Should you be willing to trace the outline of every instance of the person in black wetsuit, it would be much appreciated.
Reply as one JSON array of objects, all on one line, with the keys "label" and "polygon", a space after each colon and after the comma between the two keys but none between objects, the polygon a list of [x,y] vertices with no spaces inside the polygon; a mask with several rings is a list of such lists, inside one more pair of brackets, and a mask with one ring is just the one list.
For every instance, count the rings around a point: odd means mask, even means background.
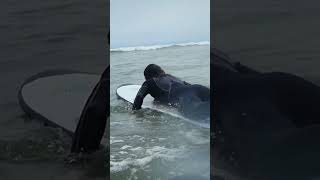
[{"label": "person in black wetsuit", "polygon": [[240,63],[236,63],[225,54],[218,50],[213,48],[211,51],[211,81],[214,88],[212,113],[214,117],[214,122],[211,127],[212,132],[211,145],[211,167],[222,167],[233,173],[242,174],[247,179],[312,179],[320,176],[318,165],[320,161],[320,146],[319,142],[320,132],[320,115],[319,111],[320,97],[320,86],[314,83],[296,75],[284,72],[260,72]]},{"label": "person in black wetsuit", "polygon": [[210,89],[204,86],[195,84],[193,85],[171,75],[165,73],[163,69],[159,66],[154,64],[149,64],[144,71],[145,81],[142,85],[136,96],[133,106],[133,110],[137,110],[140,109],[143,103],[143,100],[148,93],[154,98],[156,102],[167,104],[178,108],[181,113],[185,116],[192,119],[199,120],[204,120],[208,121],[210,114]]}]

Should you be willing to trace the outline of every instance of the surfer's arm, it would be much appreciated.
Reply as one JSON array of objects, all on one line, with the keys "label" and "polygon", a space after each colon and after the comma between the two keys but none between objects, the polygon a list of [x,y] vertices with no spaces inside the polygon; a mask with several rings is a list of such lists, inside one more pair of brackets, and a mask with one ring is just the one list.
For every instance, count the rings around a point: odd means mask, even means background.
[{"label": "surfer's arm", "polygon": [[183,81],[184,85],[191,85],[191,84],[185,81]]},{"label": "surfer's arm", "polygon": [[146,82],[145,82],[139,90],[136,96],[133,104],[133,108],[131,109],[136,110],[141,109],[142,103],[143,105],[143,100],[148,93],[148,89],[149,89]]},{"label": "surfer's arm", "polygon": [[239,62],[235,62],[237,63],[234,63],[234,66],[237,71],[241,73],[248,74],[259,74],[261,73],[244,65]]}]

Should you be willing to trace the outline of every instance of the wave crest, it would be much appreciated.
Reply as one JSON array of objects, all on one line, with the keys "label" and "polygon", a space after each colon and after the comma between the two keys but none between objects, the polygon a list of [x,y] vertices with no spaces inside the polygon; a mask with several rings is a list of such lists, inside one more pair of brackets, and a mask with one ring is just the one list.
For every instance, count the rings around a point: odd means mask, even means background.
[{"label": "wave crest", "polygon": [[206,45],[210,45],[210,42],[206,41],[203,41],[199,42],[192,42],[184,43],[170,44],[160,45],[142,46],[129,47],[125,47],[110,49],[111,52],[121,52],[136,51],[140,51],[155,50],[165,48],[176,46],[182,46],[180,47],[189,46]]}]

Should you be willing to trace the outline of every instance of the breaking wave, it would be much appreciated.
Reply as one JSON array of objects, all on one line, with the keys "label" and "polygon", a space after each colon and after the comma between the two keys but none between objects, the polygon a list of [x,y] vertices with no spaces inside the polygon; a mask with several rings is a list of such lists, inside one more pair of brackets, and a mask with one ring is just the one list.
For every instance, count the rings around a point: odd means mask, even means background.
[{"label": "breaking wave", "polygon": [[189,46],[206,45],[210,45],[210,42],[206,41],[202,41],[200,42],[194,42],[182,43],[172,44],[158,45],[144,46],[126,47],[122,47],[118,48],[110,49],[111,52],[121,52],[136,51],[140,51],[155,50],[163,48],[165,48],[177,46],[182,46],[180,47]]}]

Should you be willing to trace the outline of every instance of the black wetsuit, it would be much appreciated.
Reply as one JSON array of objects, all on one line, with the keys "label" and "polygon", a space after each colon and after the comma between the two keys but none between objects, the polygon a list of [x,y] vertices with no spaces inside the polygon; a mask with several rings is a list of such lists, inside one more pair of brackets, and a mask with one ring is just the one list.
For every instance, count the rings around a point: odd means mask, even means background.
[{"label": "black wetsuit", "polygon": [[211,75],[212,84],[214,88],[213,97],[214,98],[212,112],[215,122],[211,127],[215,135],[211,140],[211,147],[212,166],[218,166],[222,165],[227,168],[225,159],[232,157],[230,164],[231,170],[240,174],[244,174],[260,176],[247,179],[305,179],[314,172],[319,176],[319,171],[313,170],[317,168],[320,160],[319,152],[320,148],[318,141],[320,134],[320,116],[319,112],[320,96],[320,87],[314,83],[292,74],[281,72],[259,72],[239,63],[234,63],[226,56],[220,52],[213,49],[211,56],[211,69],[213,73]]},{"label": "black wetsuit", "polygon": [[110,102],[109,95],[109,76],[110,68],[108,67],[101,76],[100,80],[97,84],[93,90],[86,103],[83,109],[74,135],[71,149],[71,153],[77,153],[84,152],[88,153],[93,152],[99,149],[100,143],[105,131],[106,125],[108,125],[107,121],[107,117],[109,117],[110,110],[109,105],[109,100]]},{"label": "black wetsuit", "polygon": [[188,83],[168,74],[155,78],[153,78],[144,82],[138,93],[136,97],[133,105],[133,109],[140,109],[144,99],[147,94],[149,94],[158,102],[168,104],[178,108],[186,117],[193,119],[208,121],[210,116],[210,89],[201,85],[194,84],[194,85]]}]

